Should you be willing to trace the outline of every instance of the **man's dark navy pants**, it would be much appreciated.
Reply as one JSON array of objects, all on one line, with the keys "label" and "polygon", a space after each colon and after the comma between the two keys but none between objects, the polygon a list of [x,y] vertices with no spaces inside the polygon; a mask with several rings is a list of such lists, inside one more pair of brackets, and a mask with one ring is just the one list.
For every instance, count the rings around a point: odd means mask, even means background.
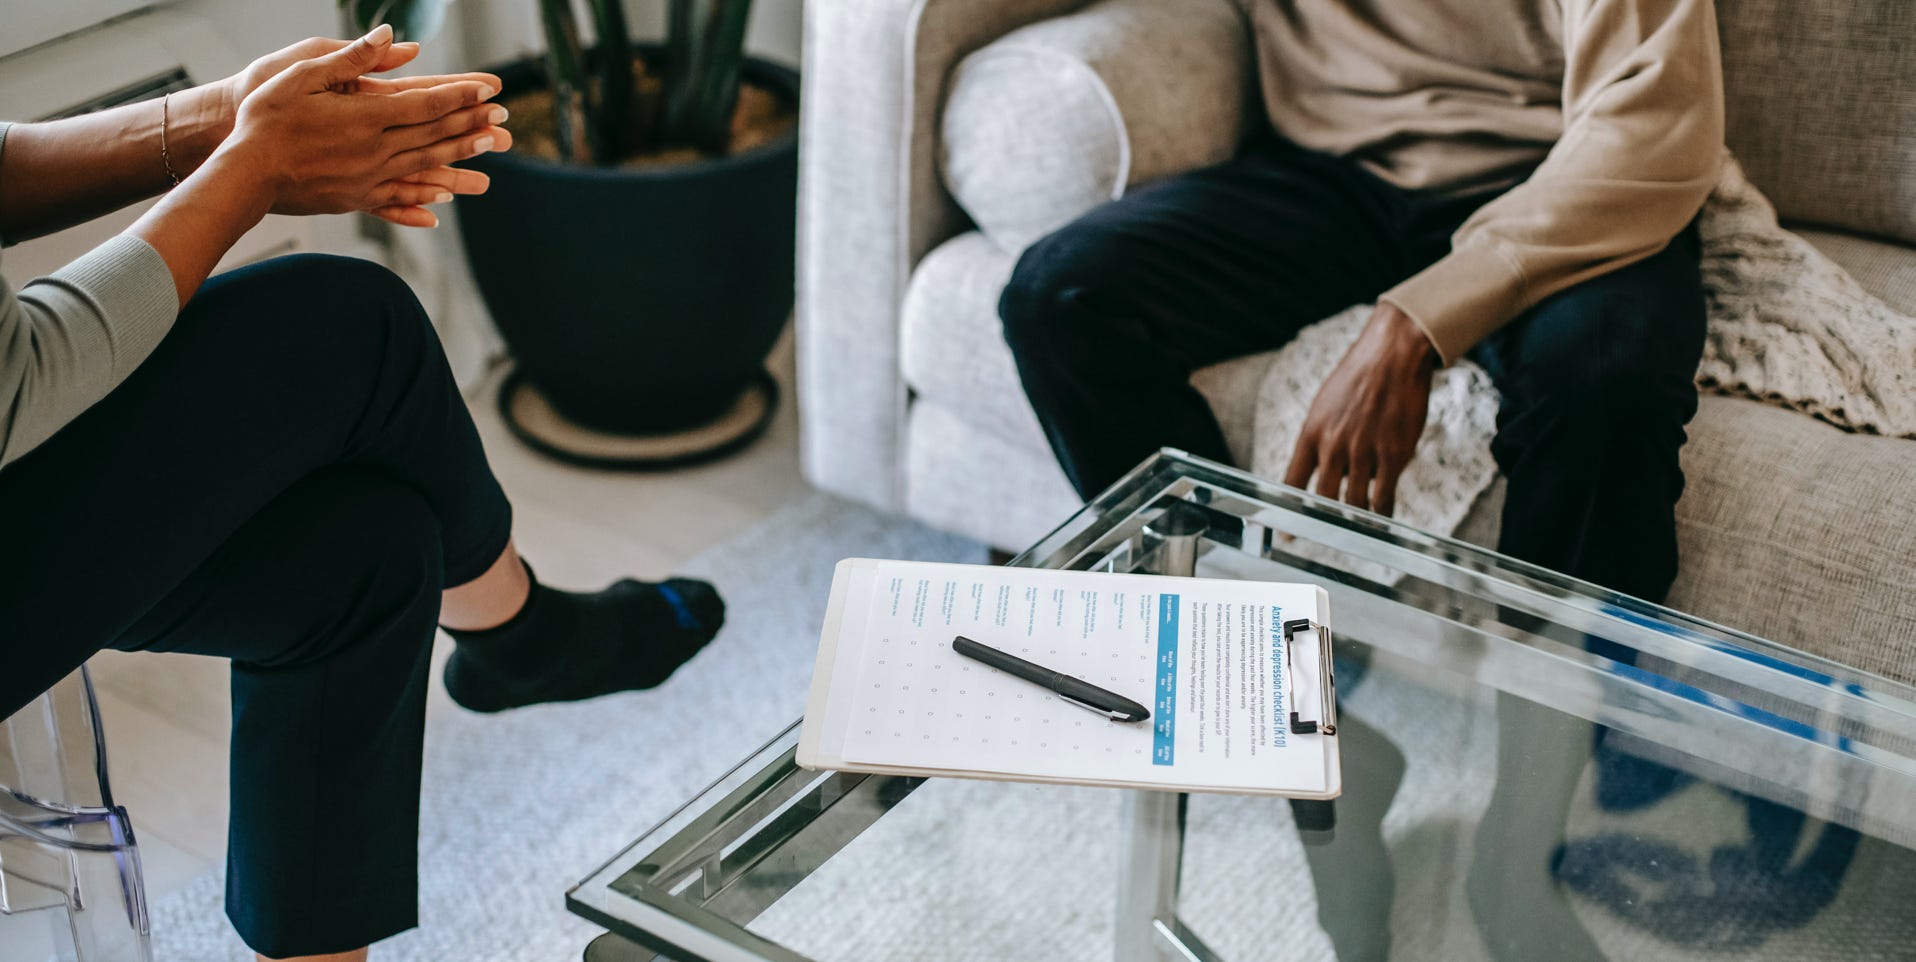
[{"label": "man's dark navy pants", "polygon": [[[1266,134],[1232,162],[1158,182],[1097,209],[1033,246],[1020,259],[999,308],[1025,389],[1062,466],[1081,496],[1098,493],[1163,445],[1227,463],[1231,457],[1218,423],[1188,378],[1200,367],[1282,346],[1308,324],[1374,298],[1448,253],[1452,233],[1499,190],[1451,195],[1403,191],[1347,160],[1319,154]],[[1706,323],[1694,226],[1654,256],[1548,297],[1470,352],[1503,394],[1493,453],[1508,485],[1499,549],[1507,554],[1650,600],[1661,599],[1674,578],[1677,558],[1673,510],[1684,484],[1677,455],[1698,402],[1694,384]]]}]

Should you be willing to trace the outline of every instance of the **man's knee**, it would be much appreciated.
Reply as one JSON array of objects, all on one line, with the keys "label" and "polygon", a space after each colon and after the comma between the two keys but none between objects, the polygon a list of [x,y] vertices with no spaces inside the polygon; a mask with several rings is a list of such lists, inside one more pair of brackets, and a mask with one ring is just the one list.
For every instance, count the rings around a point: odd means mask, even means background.
[{"label": "man's knee", "polygon": [[1040,350],[1094,320],[1086,306],[1104,299],[1104,295],[1118,293],[1127,275],[1122,248],[1103,227],[1080,220],[1038,241],[1021,255],[1001,295],[998,308],[1006,339],[1015,351]]},{"label": "man's knee", "polygon": [[1621,422],[1674,416],[1684,423],[1695,413],[1696,395],[1693,380],[1701,354],[1707,315],[1692,263],[1688,283],[1677,265],[1643,263],[1580,284],[1543,301],[1535,310],[1523,335],[1516,376],[1524,394],[1566,412]]}]

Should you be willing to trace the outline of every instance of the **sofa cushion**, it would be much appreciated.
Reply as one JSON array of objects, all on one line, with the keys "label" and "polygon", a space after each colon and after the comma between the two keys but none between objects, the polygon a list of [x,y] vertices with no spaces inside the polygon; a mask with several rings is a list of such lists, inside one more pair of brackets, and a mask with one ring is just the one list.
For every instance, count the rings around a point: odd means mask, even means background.
[{"label": "sofa cushion", "polygon": [[1857,667],[1916,684],[1916,590],[1911,589],[1911,564],[1916,558],[1916,515],[1911,512],[1910,492],[1916,491],[1916,441],[1848,433],[1797,413],[1745,399],[1705,397],[1682,455],[1687,486],[1677,509],[1682,565],[1668,602],[1681,610]]},{"label": "sofa cushion", "polygon": [[1718,0],[1726,91],[1727,139],[1752,179],[1774,202],[1784,219],[1832,226],[1916,243],[1916,42],[1916,4],[1906,0]]},{"label": "sofa cushion", "polygon": [[[1794,412],[1744,399],[1705,395],[1682,455],[1687,488],[1676,509],[1681,567],[1666,603],[1679,610],[1832,660],[1916,684],[1916,590],[1911,590],[1910,564],[1916,559],[1916,516],[1909,511],[1908,492],[1916,489],[1916,441],[1848,433]],[[1496,544],[1505,483],[1501,478],[1480,500],[1456,536],[1488,547]]]},{"label": "sofa cushion", "polygon": [[907,414],[905,509],[911,516],[939,528],[968,536],[1005,550],[1022,550],[1064,521],[1082,504],[1048,449],[1030,447],[976,427],[971,420],[974,410],[920,397]]},{"label": "sofa cushion", "polygon": [[[976,231],[947,241],[924,259],[912,277],[901,313],[901,364],[906,383],[916,394],[939,401],[978,429],[1049,457],[1049,449],[1037,419],[1026,398],[996,312],[998,299],[1016,260]],[[1260,355],[1211,367],[1198,372],[1192,381],[1214,407],[1237,462],[1248,463],[1258,388],[1270,358]]]},{"label": "sofa cushion", "polygon": [[1248,31],[1230,0],[1102,0],[1077,13],[1023,27],[968,55],[953,72],[941,120],[940,163],[948,190],[984,232],[1006,250],[1018,250],[1137,183],[1227,159],[1235,149],[1244,120],[1250,63]]}]

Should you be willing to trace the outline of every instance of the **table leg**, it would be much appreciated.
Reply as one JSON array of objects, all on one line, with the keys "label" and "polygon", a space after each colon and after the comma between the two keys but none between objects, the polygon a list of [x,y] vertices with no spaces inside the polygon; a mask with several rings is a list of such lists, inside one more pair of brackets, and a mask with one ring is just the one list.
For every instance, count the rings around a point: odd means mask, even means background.
[{"label": "table leg", "polygon": [[1177,577],[1193,577],[1195,573],[1200,542],[1209,525],[1209,520],[1202,510],[1185,502],[1176,502],[1166,507],[1161,515],[1143,527],[1143,536],[1147,544],[1155,542],[1156,552],[1151,565],[1152,573]]},{"label": "table leg", "polygon": [[1123,799],[1120,833],[1124,845],[1118,883],[1115,962],[1159,962],[1180,957],[1167,942],[1161,942],[1160,929],[1175,920],[1188,795],[1151,791],[1129,791]]},{"label": "table leg", "polygon": [[668,957],[654,952],[612,933],[608,932],[599,936],[589,943],[583,954],[583,962],[674,962]]},{"label": "table leg", "polygon": [[[1176,911],[1188,799],[1187,794],[1130,790],[1123,799],[1120,831],[1123,847],[1119,866],[1115,962],[1164,962],[1168,960],[1208,958],[1208,954],[1194,955],[1183,947]],[[1195,573],[1199,541],[1208,524],[1203,513],[1173,505],[1143,530],[1145,539],[1157,542],[1153,568],[1157,574],[1188,577]]]}]

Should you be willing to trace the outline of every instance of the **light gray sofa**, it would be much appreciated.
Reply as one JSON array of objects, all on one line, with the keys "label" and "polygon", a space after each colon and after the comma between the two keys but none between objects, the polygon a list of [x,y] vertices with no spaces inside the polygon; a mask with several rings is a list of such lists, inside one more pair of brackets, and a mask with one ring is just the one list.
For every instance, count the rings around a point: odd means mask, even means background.
[{"label": "light gray sofa", "polygon": [[[1233,0],[837,0],[808,9],[801,170],[799,368],[804,470],[817,486],[1009,549],[1029,544],[1079,504],[1049,452],[1004,346],[994,305],[1019,252],[1026,244],[1131,185],[1228,157],[1247,124],[1260,122],[1247,31]],[[1679,508],[1683,571],[1668,602],[1695,614],[1910,682],[1916,673],[1916,441],[1848,434],[1801,414],[1744,400],[1706,396],[1684,455],[1689,488]],[[1788,221],[1889,304],[1916,315],[1916,46],[1916,5],[1906,0],[1719,0],[1732,148]],[[1265,359],[1252,357],[1200,372],[1197,379],[1243,460]],[[1501,487],[1479,502],[1459,535],[1494,545]]]}]

